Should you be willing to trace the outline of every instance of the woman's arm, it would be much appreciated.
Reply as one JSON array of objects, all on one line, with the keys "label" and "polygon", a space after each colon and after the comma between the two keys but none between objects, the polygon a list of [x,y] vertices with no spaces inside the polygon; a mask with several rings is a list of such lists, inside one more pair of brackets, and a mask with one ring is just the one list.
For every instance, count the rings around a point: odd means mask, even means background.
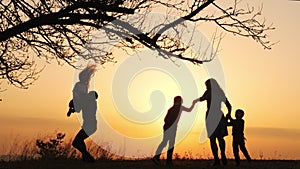
[{"label": "woman's arm", "polygon": [[231,105],[227,98],[226,99],[225,104],[227,108],[228,112],[227,115],[229,115],[231,117],[232,106]]},{"label": "woman's arm", "polygon": [[[226,121],[228,122],[227,125],[228,126],[233,126],[233,119],[230,114],[227,114],[226,117]],[[229,122],[227,121],[229,120]]]},{"label": "woman's arm", "polygon": [[203,101],[210,99],[209,98],[209,94],[207,93],[210,93],[206,90],[204,94],[198,99],[197,100],[202,102]]}]

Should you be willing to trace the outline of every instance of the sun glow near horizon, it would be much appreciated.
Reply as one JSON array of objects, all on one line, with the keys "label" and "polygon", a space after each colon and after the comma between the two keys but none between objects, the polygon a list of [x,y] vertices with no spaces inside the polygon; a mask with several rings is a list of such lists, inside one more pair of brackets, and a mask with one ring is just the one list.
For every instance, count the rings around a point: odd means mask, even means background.
[{"label": "sun glow near horizon", "polygon": [[[299,159],[300,141],[299,135],[300,127],[298,122],[300,117],[299,108],[300,87],[298,46],[300,25],[299,20],[290,20],[300,15],[300,6],[295,3],[284,1],[276,1],[266,0],[264,7],[266,16],[278,28],[271,34],[275,42],[280,39],[280,43],[273,47],[272,51],[266,51],[250,39],[227,35],[222,41],[219,55],[224,71],[226,84],[225,93],[233,107],[232,116],[237,108],[245,109],[245,117],[246,127],[245,132],[247,139],[246,145],[251,155],[258,160],[262,155],[262,159]],[[36,83],[27,90],[22,90],[9,86],[7,91],[0,93],[2,101],[0,103],[1,116],[0,131],[0,146],[8,148],[15,134],[23,138],[35,138],[40,134],[46,134],[51,133],[55,130],[62,130],[70,139],[81,128],[76,116],[66,117],[68,103],[72,96],[72,90],[74,83],[74,70],[67,66],[59,66],[54,62],[47,66]],[[177,95],[184,95],[183,105],[189,106],[194,98],[193,95],[182,93],[183,87],[190,88],[190,85],[180,86],[173,77],[162,71],[155,70],[146,70],[142,73],[136,75],[133,81],[128,85],[128,99],[133,109],[141,115],[154,107],[151,97],[154,91],[159,91],[164,94],[165,102],[159,115],[151,123],[139,124],[126,120],[116,107],[112,97],[112,83],[115,71],[126,57],[118,52],[117,63],[100,66],[95,76],[94,90],[98,91],[100,96],[98,101],[99,111],[111,127],[123,135],[130,137],[145,138],[162,134],[163,119],[168,108],[172,106],[173,97]],[[175,151],[184,155],[185,152],[191,151],[193,155],[200,154],[203,158],[212,157],[208,142],[199,145],[199,138],[203,129],[206,107],[205,103],[198,103],[194,111],[190,114],[183,114],[179,126],[190,123],[192,113],[197,114],[192,128],[187,136],[175,147]],[[197,66],[187,62],[183,62],[193,74],[197,88],[195,96],[200,97],[205,90],[204,82],[209,77],[203,65]],[[226,137],[227,142],[226,153],[232,158],[231,143],[231,135]],[[211,32],[210,27],[206,28],[200,24],[201,31]],[[98,125],[98,131],[102,133],[105,129]],[[275,12],[285,10],[282,15]],[[8,151],[1,150],[0,155]],[[152,145],[153,150],[158,145]],[[127,114],[126,110],[121,112]]]}]

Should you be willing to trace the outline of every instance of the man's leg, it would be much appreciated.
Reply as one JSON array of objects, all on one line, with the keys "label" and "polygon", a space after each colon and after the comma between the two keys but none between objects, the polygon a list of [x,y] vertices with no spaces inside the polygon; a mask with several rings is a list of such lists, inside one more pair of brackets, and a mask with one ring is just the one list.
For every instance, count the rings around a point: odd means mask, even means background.
[{"label": "man's leg", "polygon": [[82,128],[75,137],[72,143],[73,147],[74,147],[79,150],[82,154],[82,157],[83,161],[94,162],[94,158],[89,154],[86,148],[86,146],[84,140],[89,137],[88,136]]},{"label": "man's leg", "polygon": [[84,141],[88,136],[84,131],[82,128],[77,134],[74,139],[72,143],[72,145],[82,153],[86,152],[87,150],[86,151],[86,146],[84,142]]}]

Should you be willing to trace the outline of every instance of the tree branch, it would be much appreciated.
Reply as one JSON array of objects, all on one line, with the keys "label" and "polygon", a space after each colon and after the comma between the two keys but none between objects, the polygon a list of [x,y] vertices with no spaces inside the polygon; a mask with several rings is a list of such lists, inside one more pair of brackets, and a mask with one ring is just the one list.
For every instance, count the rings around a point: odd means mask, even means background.
[{"label": "tree branch", "polygon": [[160,36],[167,30],[185,21],[185,20],[189,20],[190,19],[196,15],[201,11],[212,3],[213,3],[214,0],[207,0],[207,1],[198,7],[198,8],[187,15],[174,21],[171,23],[166,25],[158,31],[154,37],[153,38],[154,41],[157,41]]}]

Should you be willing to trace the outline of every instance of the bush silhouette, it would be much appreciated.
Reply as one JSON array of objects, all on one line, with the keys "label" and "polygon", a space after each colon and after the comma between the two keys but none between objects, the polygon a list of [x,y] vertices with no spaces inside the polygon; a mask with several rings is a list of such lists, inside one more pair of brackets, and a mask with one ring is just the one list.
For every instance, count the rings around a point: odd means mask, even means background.
[{"label": "bush silhouette", "polygon": [[51,139],[44,141],[46,140],[37,139],[36,142],[36,146],[38,147],[38,151],[37,152],[40,156],[41,159],[50,159],[63,158],[67,158],[67,154],[65,148],[65,146],[63,146],[63,140],[66,134],[58,132],[60,133],[56,133],[56,137],[54,138],[49,138]]}]

